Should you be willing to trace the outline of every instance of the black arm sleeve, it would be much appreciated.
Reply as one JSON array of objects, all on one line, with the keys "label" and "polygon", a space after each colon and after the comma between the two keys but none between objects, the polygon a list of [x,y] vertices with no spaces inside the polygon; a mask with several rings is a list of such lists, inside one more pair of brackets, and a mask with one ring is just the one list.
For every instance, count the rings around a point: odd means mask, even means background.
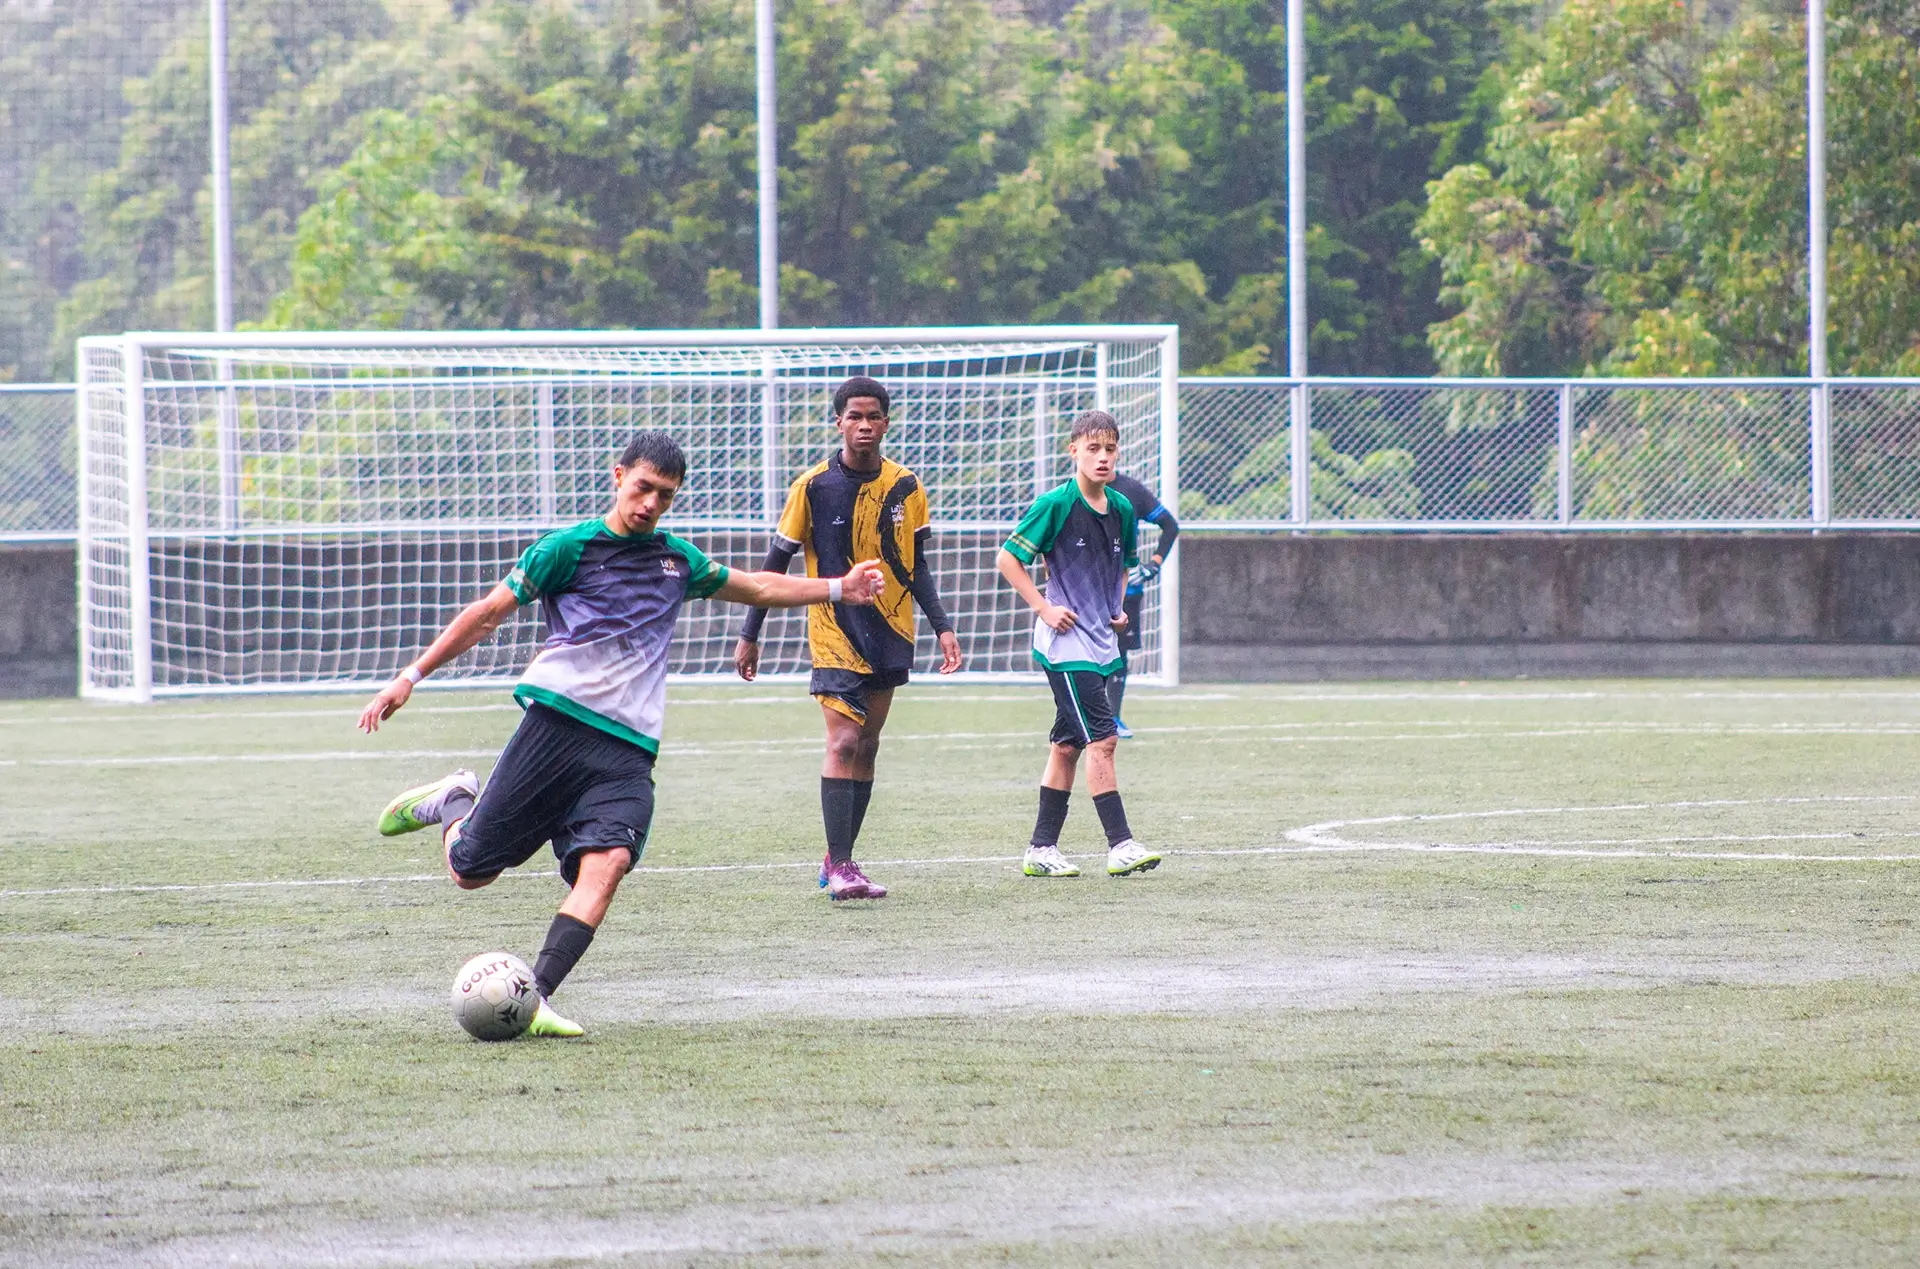
[{"label": "black arm sleeve", "polygon": [[936,635],[952,631],[952,623],[941,602],[936,581],[928,557],[928,546],[931,534],[930,530],[923,528],[916,533],[915,548],[915,565],[909,585],[910,593],[926,616]]},{"label": "black arm sleeve", "polygon": [[1149,522],[1159,525],[1160,533],[1158,541],[1151,555],[1158,555],[1164,562],[1169,556],[1180,531],[1178,521],[1170,510],[1163,503],[1157,507],[1158,516]]},{"label": "black arm sleeve", "polygon": [[[776,536],[762,564],[762,571],[785,574],[799,548],[798,544]],[[758,607],[749,609],[739,637],[747,642],[758,642],[768,610]]]}]

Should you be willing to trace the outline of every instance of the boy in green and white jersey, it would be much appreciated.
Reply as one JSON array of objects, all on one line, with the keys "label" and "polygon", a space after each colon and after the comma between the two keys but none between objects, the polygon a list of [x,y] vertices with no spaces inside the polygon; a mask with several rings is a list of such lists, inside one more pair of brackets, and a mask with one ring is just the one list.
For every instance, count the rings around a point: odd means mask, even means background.
[{"label": "boy in green and white jersey", "polygon": [[[1109,842],[1107,872],[1115,877],[1151,870],[1162,858],[1133,840],[1118,789],[1114,763],[1117,734],[1107,683],[1125,665],[1117,634],[1127,623],[1124,600],[1128,571],[1137,564],[1137,519],[1131,503],[1111,487],[1118,456],[1118,424],[1106,411],[1088,411],[1074,420],[1069,449],[1075,464],[1074,478],[1036,499],[998,555],[999,571],[1036,613],[1033,656],[1050,681],[1057,707],[1048,762],[1041,782],[1039,812],[1022,870],[1034,877],[1078,877],[1080,869],[1059,852],[1058,842],[1082,752],[1088,754],[1088,786]],[[1027,570],[1041,556],[1047,563],[1047,588],[1043,595]]]},{"label": "boy in green and white jersey", "polygon": [[364,708],[359,725],[370,734],[404,705],[421,679],[482,641],[523,604],[540,601],[550,634],[513,693],[526,712],[484,786],[464,769],[396,796],[380,816],[379,832],[389,836],[440,824],[448,871],[460,889],[480,889],[551,843],[568,891],[533,970],[541,1000],[529,1034],[578,1037],[583,1029],[554,1012],[547,1001],[592,942],[617,887],[644,851],[653,812],[653,765],[663,728],[668,654],[678,613],[687,598],[714,598],[763,607],[800,607],[818,603],[870,604],[883,592],[884,574],[877,559],[855,563],[844,577],[814,578],[730,571],[684,540],[656,529],[686,474],[685,453],[667,432],[651,431],[637,434],[613,469],[613,504],[604,516],[547,535],[528,548],[509,575],[456,616],[434,642]]}]

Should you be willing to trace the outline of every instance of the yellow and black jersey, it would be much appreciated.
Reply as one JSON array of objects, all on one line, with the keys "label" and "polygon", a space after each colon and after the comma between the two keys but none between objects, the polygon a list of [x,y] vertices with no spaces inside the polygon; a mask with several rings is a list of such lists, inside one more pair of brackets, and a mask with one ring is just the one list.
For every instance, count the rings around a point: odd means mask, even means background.
[{"label": "yellow and black jersey", "polygon": [[[951,628],[940,605],[927,555],[931,534],[928,498],[913,472],[887,459],[876,472],[848,469],[837,454],[803,472],[792,484],[766,567],[783,572],[794,554],[804,550],[808,576],[839,577],[858,561],[878,558],[888,570],[887,587],[874,606],[821,603],[809,607],[808,631],[813,667],[871,674],[910,669],[914,659],[915,633],[914,602],[917,598],[937,633]],[[764,610],[750,614],[744,637],[757,639]]]}]

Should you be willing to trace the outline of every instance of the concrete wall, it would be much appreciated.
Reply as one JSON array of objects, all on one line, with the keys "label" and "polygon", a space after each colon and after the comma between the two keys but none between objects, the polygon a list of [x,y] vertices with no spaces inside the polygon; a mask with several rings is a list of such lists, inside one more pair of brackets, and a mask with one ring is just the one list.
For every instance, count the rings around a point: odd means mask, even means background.
[{"label": "concrete wall", "polygon": [[[1217,537],[1190,535],[1182,539],[1183,670],[1190,680],[1682,674],[1920,674],[1920,535],[1778,535]],[[74,558],[71,546],[0,547],[0,697],[68,695],[74,692],[76,645]],[[155,584],[162,600],[219,583],[221,571],[210,562]],[[458,558],[438,561],[449,576],[498,565],[449,547]],[[291,642],[327,638],[325,620],[313,620]],[[246,655],[262,655],[254,632],[240,637]],[[368,574],[387,587],[392,560]]]},{"label": "concrete wall", "polygon": [[1763,535],[1191,537],[1182,540],[1183,661],[1192,679],[1310,679],[1330,677],[1480,677],[1531,674],[1920,674],[1920,535]]},{"label": "concrete wall", "polygon": [[0,698],[71,696],[77,691],[77,627],[75,555],[71,545],[32,545],[0,547]]}]

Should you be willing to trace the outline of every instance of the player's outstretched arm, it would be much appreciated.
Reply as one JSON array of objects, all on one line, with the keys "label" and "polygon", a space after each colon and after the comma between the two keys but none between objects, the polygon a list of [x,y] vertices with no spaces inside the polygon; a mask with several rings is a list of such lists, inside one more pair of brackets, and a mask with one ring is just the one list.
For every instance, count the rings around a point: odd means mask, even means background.
[{"label": "player's outstretched arm", "polygon": [[520,600],[506,584],[502,583],[463,609],[416,660],[375,696],[363,710],[358,725],[363,732],[371,733],[409,700],[415,682],[477,645],[494,632],[520,606]]},{"label": "player's outstretched arm", "polygon": [[1078,614],[1064,606],[1049,603],[1032,579],[1026,565],[1015,555],[1003,547],[998,553],[997,566],[1002,576],[1048,627],[1059,633],[1063,633],[1077,625]]},{"label": "player's outstretched arm", "polygon": [[778,573],[733,571],[714,594],[714,598],[765,608],[795,608],[823,602],[842,602],[855,605],[873,604],[885,590],[885,572],[879,560],[869,560],[855,564],[843,578],[819,578],[787,575]]}]

